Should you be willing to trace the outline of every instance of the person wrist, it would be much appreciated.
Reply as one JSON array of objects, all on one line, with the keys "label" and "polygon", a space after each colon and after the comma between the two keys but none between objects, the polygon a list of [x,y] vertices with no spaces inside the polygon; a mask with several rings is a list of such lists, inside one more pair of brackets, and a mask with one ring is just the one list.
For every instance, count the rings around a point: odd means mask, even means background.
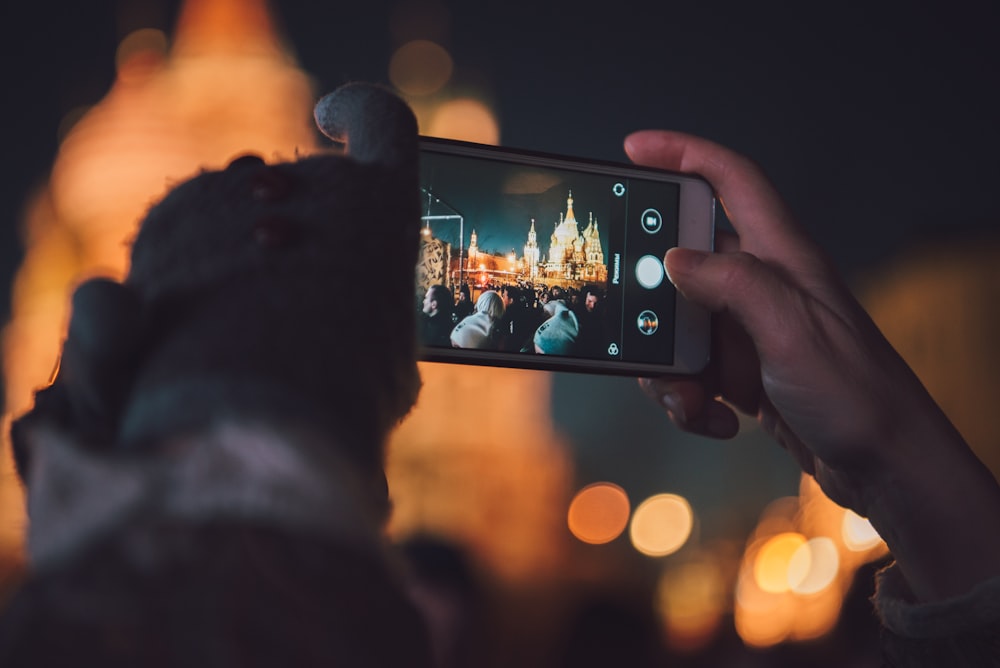
[{"label": "person wrist", "polygon": [[935,405],[933,410],[918,414],[918,418],[907,421],[886,446],[885,468],[863,495],[868,519],[886,542],[913,594],[921,602],[937,601],[963,594],[981,582],[1000,575],[1000,487],[993,474],[976,456],[944,415]]}]

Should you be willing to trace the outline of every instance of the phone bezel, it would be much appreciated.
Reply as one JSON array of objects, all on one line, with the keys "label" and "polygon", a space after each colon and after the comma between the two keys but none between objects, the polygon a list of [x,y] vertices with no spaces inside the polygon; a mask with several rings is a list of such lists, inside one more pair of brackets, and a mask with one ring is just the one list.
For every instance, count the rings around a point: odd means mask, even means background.
[{"label": "phone bezel", "polygon": [[[708,251],[714,250],[715,215],[715,195],[709,183],[701,177],[638,165],[452,140],[421,136],[419,142],[420,153],[431,152],[512,163],[520,165],[565,170],[573,170],[616,177],[632,177],[678,184],[680,188],[678,212],[678,246]],[[484,366],[637,376],[698,373],[708,364],[710,353],[710,313],[688,301],[677,291],[675,309],[674,361],[671,365],[656,363],[641,363],[611,360],[467,349],[420,346],[420,359],[424,361],[469,364]]]}]

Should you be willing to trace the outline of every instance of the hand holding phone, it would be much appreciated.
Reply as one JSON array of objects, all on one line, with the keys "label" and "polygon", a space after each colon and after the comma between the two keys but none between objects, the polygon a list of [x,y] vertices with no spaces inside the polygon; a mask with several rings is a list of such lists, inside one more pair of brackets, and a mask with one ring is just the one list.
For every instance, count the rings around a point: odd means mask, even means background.
[{"label": "hand holding phone", "polygon": [[713,247],[715,198],[710,186],[698,177],[630,165],[579,159],[444,140],[421,139],[422,250],[417,272],[416,304],[421,313],[422,358],[426,360],[553,370],[640,375],[699,372],[709,360],[709,313],[679,297],[664,273],[663,257],[670,248],[679,246],[708,251]]}]

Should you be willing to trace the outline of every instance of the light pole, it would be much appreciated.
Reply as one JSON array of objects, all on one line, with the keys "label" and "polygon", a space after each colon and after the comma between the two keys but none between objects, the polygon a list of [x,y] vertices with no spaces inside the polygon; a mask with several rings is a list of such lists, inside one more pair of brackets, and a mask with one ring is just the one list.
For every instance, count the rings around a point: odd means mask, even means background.
[{"label": "light pole", "polygon": [[[448,203],[432,193],[429,189],[421,187],[421,192],[426,196],[427,200],[425,214],[421,216],[422,221],[428,223],[432,220],[457,220],[459,224],[459,268],[458,287],[460,290],[464,280],[464,216]],[[447,209],[453,212],[452,214],[431,215],[432,204],[440,204]]]}]

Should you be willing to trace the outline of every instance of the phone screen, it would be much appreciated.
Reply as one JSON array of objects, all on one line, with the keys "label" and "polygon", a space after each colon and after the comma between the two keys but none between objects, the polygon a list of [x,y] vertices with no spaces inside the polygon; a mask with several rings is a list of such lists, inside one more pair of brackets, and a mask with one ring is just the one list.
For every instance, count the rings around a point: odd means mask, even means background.
[{"label": "phone screen", "polygon": [[661,259],[669,248],[677,245],[681,185],[658,174],[634,168],[485,149],[454,152],[424,141],[421,156],[421,253],[416,275],[420,341],[426,358],[557,369],[669,367],[674,363],[676,293],[666,276]]}]

